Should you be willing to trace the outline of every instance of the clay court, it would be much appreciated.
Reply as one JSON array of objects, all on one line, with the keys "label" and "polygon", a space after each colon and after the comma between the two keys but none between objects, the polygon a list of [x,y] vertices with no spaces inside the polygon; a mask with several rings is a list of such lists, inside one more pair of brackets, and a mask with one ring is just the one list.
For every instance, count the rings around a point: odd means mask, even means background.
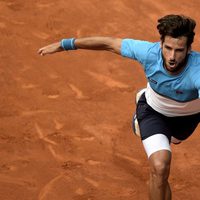
[{"label": "clay court", "polygon": [[[137,90],[146,85],[146,80],[141,66],[134,61],[108,52],[97,52],[80,50],[60,53],[48,56],[42,57],[37,54],[38,49],[50,43],[56,42],[63,38],[94,36],[108,36],[124,38],[132,38],[153,41],[159,41],[159,36],[156,29],[157,18],[170,13],[189,15],[197,21],[196,36],[193,49],[200,51],[200,17],[199,12],[200,2],[196,0],[178,0],[172,1],[150,0],[28,0],[0,0],[0,46],[1,50],[0,57],[0,173],[0,200],[7,200],[146,200],[148,191],[148,162],[139,138],[133,135],[132,128],[132,116],[135,109],[134,100]],[[184,143],[172,147],[173,155],[170,179],[174,200],[198,200],[200,195],[200,142],[198,130]]]}]

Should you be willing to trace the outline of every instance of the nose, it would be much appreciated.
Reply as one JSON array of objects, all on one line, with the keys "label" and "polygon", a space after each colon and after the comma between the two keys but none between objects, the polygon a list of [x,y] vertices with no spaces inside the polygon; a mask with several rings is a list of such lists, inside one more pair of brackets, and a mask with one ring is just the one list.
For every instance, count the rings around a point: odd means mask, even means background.
[{"label": "nose", "polygon": [[175,60],[175,51],[173,50],[170,51],[169,59],[171,60]]}]

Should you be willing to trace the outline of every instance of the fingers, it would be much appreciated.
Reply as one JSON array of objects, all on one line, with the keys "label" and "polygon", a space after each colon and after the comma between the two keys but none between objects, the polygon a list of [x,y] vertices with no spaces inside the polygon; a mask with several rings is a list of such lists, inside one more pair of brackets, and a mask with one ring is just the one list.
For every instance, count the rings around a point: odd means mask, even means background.
[{"label": "fingers", "polygon": [[42,56],[44,56],[45,55],[44,48],[40,48],[37,53]]},{"label": "fingers", "polygon": [[38,55],[39,53],[42,57],[43,56],[47,54],[50,54],[54,52],[54,48],[53,50],[52,45],[48,45],[48,46],[43,47],[38,50]]},{"label": "fingers", "polygon": [[47,54],[52,54],[58,52],[63,51],[63,50],[60,45],[60,42],[56,42],[58,43],[54,43],[47,46],[43,47],[38,50],[38,55],[39,53],[42,57],[43,56]]},{"label": "fingers", "polygon": [[42,50],[43,52],[42,48],[38,50],[37,53],[43,56],[43,54]]}]

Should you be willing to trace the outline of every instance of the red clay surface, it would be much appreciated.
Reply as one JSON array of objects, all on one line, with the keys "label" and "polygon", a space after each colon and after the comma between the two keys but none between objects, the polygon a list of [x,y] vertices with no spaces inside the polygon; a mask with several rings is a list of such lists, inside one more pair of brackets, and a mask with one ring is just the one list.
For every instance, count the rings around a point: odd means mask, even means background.
[{"label": "red clay surface", "polygon": [[[135,62],[107,52],[80,51],[64,52],[45,57],[41,57],[36,53],[39,48],[62,38],[93,36],[129,37],[144,40],[157,41],[159,37],[156,28],[157,18],[170,13],[182,13],[190,16],[200,22],[199,8],[200,4],[198,0],[157,1],[138,0],[26,0],[0,0],[0,46],[1,50],[0,57],[0,163],[0,200],[131,200],[135,199],[146,200],[148,191],[148,163],[140,140],[133,135],[131,127],[132,115],[135,109],[134,98],[136,91],[146,84],[142,68]],[[199,136],[197,132],[181,145],[173,146],[173,156],[170,180],[174,200],[195,200],[200,199],[200,155],[200,143]],[[198,25],[196,31],[196,38],[193,48],[200,51],[200,30]]]}]

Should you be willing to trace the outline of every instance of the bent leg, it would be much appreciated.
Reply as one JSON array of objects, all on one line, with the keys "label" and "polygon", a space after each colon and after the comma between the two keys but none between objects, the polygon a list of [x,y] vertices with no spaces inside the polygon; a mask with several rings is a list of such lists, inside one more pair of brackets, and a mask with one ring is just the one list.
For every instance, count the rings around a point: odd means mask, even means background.
[{"label": "bent leg", "polygon": [[172,136],[171,139],[171,143],[176,144],[180,144],[182,141]]}]

